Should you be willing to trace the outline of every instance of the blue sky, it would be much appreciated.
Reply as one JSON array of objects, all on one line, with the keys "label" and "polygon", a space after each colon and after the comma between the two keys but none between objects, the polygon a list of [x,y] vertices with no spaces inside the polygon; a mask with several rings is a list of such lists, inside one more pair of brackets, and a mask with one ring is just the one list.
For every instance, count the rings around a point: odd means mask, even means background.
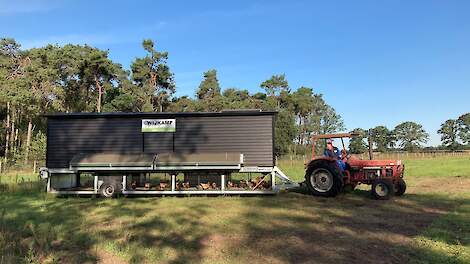
[{"label": "blue sky", "polygon": [[41,46],[47,43],[86,43],[109,51],[111,58],[127,67],[135,57],[144,55],[140,42],[145,38],[152,38],[156,43],[157,49],[169,51],[169,64],[175,75],[178,95],[192,95],[201,80],[203,71],[216,68],[222,88],[234,87],[247,89],[253,92],[260,90],[259,84],[273,74],[285,73],[293,90],[301,86],[312,87],[315,92],[324,94],[325,99],[343,116],[348,130],[357,127],[367,128],[382,124],[392,128],[400,122],[410,120],[421,123],[431,135],[430,145],[439,144],[439,137],[436,132],[442,122],[470,111],[470,1],[439,0],[415,1],[386,0],[380,1],[132,1],[8,1],[0,0],[0,36],[14,37],[26,48]]}]

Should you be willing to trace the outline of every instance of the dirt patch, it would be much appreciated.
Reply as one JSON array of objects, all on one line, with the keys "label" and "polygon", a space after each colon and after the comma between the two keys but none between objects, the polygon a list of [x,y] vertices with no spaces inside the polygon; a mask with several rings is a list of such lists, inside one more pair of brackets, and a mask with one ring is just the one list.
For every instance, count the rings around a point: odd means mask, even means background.
[{"label": "dirt patch", "polygon": [[125,261],[111,253],[110,253],[105,250],[100,249],[95,252],[92,253],[95,253],[98,261],[97,262],[97,263],[102,264],[125,264],[129,263]]},{"label": "dirt patch", "polygon": [[436,192],[445,194],[446,193],[455,193],[468,192],[470,189],[470,177],[466,176],[457,176],[453,177],[430,177],[428,178],[424,177],[420,177],[415,184],[409,185],[408,190],[409,193],[429,193]]}]

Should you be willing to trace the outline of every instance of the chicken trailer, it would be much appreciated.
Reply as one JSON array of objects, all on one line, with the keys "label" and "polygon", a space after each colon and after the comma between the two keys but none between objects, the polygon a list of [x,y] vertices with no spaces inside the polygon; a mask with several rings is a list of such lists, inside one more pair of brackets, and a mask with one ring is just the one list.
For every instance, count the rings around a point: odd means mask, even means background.
[{"label": "chicken trailer", "polygon": [[208,113],[185,112],[181,113],[71,113],[47,115],[47,140],[46,167],[40,169],[40,176],[47,181],[47,192],[59,194],[100,194],[106,197],[111,197],[118,194],[131,195],[144,194],[148,195],[187,194],[273,194],[292,181],[277,167],[274,152],[274,125],[276,112],[256,110],[247,111],[227,111]]}]

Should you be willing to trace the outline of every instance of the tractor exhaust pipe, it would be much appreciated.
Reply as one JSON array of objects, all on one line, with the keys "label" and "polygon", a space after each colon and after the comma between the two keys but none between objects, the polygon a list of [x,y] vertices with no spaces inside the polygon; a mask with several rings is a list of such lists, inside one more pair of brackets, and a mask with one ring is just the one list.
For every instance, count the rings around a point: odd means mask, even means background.
[{"label": "tractor exhaust pipe", "polygon": [[369,160],[373,160],[373,154],[372,145],[373,145],[372,138],[372,134],[371,136],[372,131],[370,129],[368,132],[368,148],[369,156]]}]

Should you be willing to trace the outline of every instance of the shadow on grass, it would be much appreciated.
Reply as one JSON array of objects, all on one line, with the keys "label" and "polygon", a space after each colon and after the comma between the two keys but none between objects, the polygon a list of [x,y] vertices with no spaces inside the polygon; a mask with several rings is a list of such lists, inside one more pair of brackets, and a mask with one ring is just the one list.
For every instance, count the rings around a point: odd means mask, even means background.
[{"label": "shadow on grass", "polygon": [[[247,232],[238,243],[232,246],[231,250],[248,252],[262,256],[273,261],[292,263],[303,263],[307,262],[322,263],[361,263],[365,261],[371,263],[401,263],[412,260],[413,256],[410,252],[419,252],[424,249],[416,248],[410,250],[409,246],[412,238],[419,234],[435,220],[457,204],[470,203],[470,199],[466,198],[452,199],[443,195],[429,194],[411,194],[388,201],[378,201],[370,199],[370,191],[356,190],[349,194],[342,194],[335,198],[307,197],[302,190],[298,190],[294,193],[273,199],[257,199],[253,201],[247,201],[246,207],[256,208],[239,219],[247,218],[252,220],[242,222],[246,229],[254,232]],[[454,259],[454,256],[442,256],[442,252],[431,252],[422,252],[422,254],[441,255],[440,259]],[[235,219],[231,224],[236,225],[240,223]],[[439,237],[433,236],[428,239],[439,239]]]},{"label": "shadow on grass", "polygon": [[[162,206],[161,211],[159,211],[160,198],[129,198],[109,202],[102,201],[108,205],[103,206],[103,221],[111,226],[111,230],[103,226],[98,228],[98,235],[109,242],[108,248],[116,254],[123,252],[126,259],[131,263],[149,262],[149,257],[155,261],[165,261],[165,263],[178,263],[193,262],[201,257],[199,253],[202,249],[202,241],[207,233],[205,228],[200,222],[201,217],[208,214],[206,207],[196,202],[192,202],[179,206],[173,211],[166,206]],[[175,200],[189,200],[182,197],[180,198],[169,198]]]},{"label": "shadow on grass", "polygon": [[[104,201],[103,221],[113,227],[109,233],[105,227],[98,233],[112,243],[111,249],[114,253],[125,252],[126,259],[133,263],[152,260],[169,263],[202,262],[242,262],[257,263],[274,262],[297,263],[363,263],[365,259],[372,263],[403,263],[414,258],[413,253],[420,252],[421,248],[415,248],[411,251],[402,249],[410,246],[413,237],[421,233],[434,220],[446,213],[456,202],[463,203],[470,202],[467,198],[456,200],[444,196],[425,194],[411,194],[388,201],[380,201],[372,200],[368,191],[357,190],[348,194],[342,194],[335,198],[320,198],[298,193],[288,193],[273,197],[245,197],[241,198],[217,197],[125,199],[110,202]],[[120,224],[116,224],[116,219],[120,219]],[[226,213],[232,209],[235,213]]]},{"label": "shadow on grass", "polygon": [[[28,255],[41,260],[51,256],[66,263],[96,262],[102,258],[100,250],[105,250],[131,263],[154,262],[174,263],[227,262],[250,263],[282,262],[287,263],[401,263],[415,260],[424,254],[431,257],[440,255],[442,259],[447,260],[452,258],[429,248],[422,248],[412,243],[412,238],[418,235],[431,239],[441,238],[423,231],[435,220],[445,214],[457,204],[470,203],[468,198],[452,198],[437,194],[410,194],[387,201],[372,200],[368,191],[358,190],[332,198],[321,198],[307,195],[300,189],[295,192],[283,193],[273,197],[236,197],[126,198],[114,199],[66,198],[56,199],[41,193],[0,193],[0,208],[5,208],[0,230],[4,236],[13,240],[0,252],[13,260],[28,260]],[[458,243],[451,239],[442,239],[443,243]]]},{"label": "shadow on grass", "polygon": [[81,224],[84,219],[85,208],[90,206],[90,199],[71,199],[61,200],[36,191],[27,192],[23,191],[0,194],[1,213],[0,224],[0,231],[4,239],[1,246],[1,255],[2,263],[39,262],[46,260],[67,263],[82,263],[87,261],[96,262],[96,257],[90,253],[95,242],[88,233],[80,228]]}]

